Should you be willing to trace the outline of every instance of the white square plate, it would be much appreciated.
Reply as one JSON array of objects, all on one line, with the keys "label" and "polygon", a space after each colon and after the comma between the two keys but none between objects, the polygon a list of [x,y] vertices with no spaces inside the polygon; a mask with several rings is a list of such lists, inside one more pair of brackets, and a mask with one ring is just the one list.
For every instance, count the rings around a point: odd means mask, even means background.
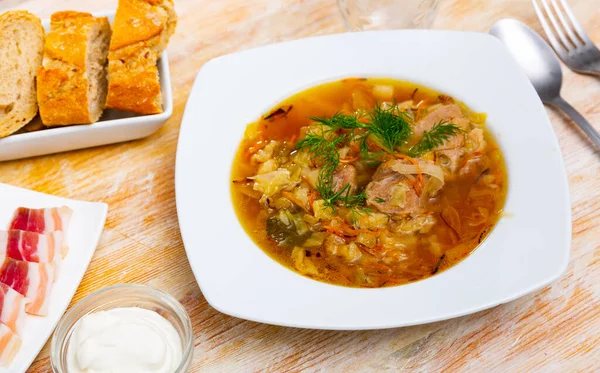
[{"label": "white square plate", "polygon": [[0,229],[6,229],[15,210],[19,207],[39,208],[63,206],[69,206],[73,211],[67,234],[67,241],[69,245],[69,252],[61,264],[57,278],[52,289],[48,315],[43,317],[27,315],[22,340],[22,345],[11,366],[7,368],[0,368],[0,373],[8,373],[25,372],[44,345],[68,306],[83,276],[94,253],[104,227],[107,211],[107,205],[103,203],[94,203],[77,201],[36,192],[0,183]]},{"label": "white square plate", "polygon": [[[142,138],[148,136],[157,131],[172,114],[173,104],[168,56],[165,50],[158,62],[158,67],[163,103],[163,113],[151,115],[140,115],[114,110],[105,110],[99,121],[93,124],[56,127],[32,132],[15,134],[0,139],[0,161],[17,159],[92,147]],[[115,11],[94,13],[95,16],[107,16],[112,25]],[[48,19],[42,22],[47,33],[50,28],[50,20]],[[33,121],[40,120],[38,115]]]},{"label": "white square plate", "polygon": [[[259,322],[298,327],[330,329],[375,329],[420,324],[468,314],[507,302],[540,288],[559,277],[567,267],[571,237],[571,216],[567,181],[557,140],[541,103],[531,84],[501,43],[487,34],[457,32],[404,30],[340,34],[281,43],[217,58],[205,64],[197,77],[186,108],[179,140],[176,173],[177,206],[184,244],[195,276],[207,301],[216,309],[230,315]],[[298,275],[272,260],[248,237],[238,221],[230,197],[230,176],[232,159],[247,126],[283,99],[305,88],[345,77],[388,77],[411,81],[454,96],[475,110],[488,113],[488,126],[497,137],[506,159],[509,184],[505,210],[508,214],[500,220],[487,239],[467,258],[450,269],[428,279],[406,285],[377,289],[348,288],[326,284]]]}]

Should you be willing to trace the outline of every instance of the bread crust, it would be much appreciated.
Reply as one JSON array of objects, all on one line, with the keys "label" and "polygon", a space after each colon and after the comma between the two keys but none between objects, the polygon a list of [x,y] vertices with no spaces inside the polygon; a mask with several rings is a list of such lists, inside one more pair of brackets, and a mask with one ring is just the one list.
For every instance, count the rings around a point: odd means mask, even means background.
[{"label": "bread crust", "polygon": [[[26,76],[17,75],[5,69],[9,69],[12,64],[6,63],[5,68],[0,67],[0,74],[13,75],[14,79],[7,79],[6,84],[10,87],[4,87],[3,92],[0,92],[0,111],[2,111],[2,115],[0,115],[0,139],[14,133],[29,123],[36,115],[38,111],[38,106],[36,100],[35,74],[38,66],[42,63],[43,48],[45,32],[39,18],[29,12],[17,10],[15,11],[6,11],[0,15],[0,37],[6,38],[2,43],[19,43],[9,37],[3,36],[4,32],[18,22],[26,22],[31,26],[39,41],[38,45],[27,45],[30,50],[36,48],[34,61],[31,61],[33,73]],[[21,96],[22,92],[19,91],[19,82],[23,85],[26,97]],[[23,61],[16,59],[13,63],[22,63]],[[22,103],[25,99],[29,103]]]},{"label": "bread crust", "polygon": [[92,123],[98,120],[90,111],[89,89],[90,81],[86,75],[88,50],[91,33],[96,25],[104,32],[110,32],[110,26],[107,17],[94,17],[88,13],[71,11],[55,12],[51,17],[51,30],[46,39],[43,65],[38,70],[37,85],[38,83],[37,94],[42,122],[48,126]]},{"label": "bread crust", "polygon": [[176,26],[177,18],[174,9],[173,0],[120,0],[115,17],[109,55],[109,87],[106,107],[143,114],[156,114],[162,112],[162,99],[158,71],[156,64]]}]

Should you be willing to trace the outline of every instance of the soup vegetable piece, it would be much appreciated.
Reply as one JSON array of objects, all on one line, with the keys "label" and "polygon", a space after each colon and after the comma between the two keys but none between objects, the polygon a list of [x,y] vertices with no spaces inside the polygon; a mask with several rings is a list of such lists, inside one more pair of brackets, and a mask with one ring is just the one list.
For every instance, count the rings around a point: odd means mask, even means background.
[{"label": "soup vegetable piece", "polygon": [[407,82],[379,79],[347,79],[318,86],[297,94],[286,100],[248,127],[238,150],[232,169],[232,196],[235,209],[242,225],[259,247],[284,266],[313,279],[344,286],[377,288],[402,284],[429,277],[452,266],[471,253],[483,240],[500,217],[506,194],[506,171],[500,149],[485,126],[486,114],[472,112],[467,106],[451,97]]}]

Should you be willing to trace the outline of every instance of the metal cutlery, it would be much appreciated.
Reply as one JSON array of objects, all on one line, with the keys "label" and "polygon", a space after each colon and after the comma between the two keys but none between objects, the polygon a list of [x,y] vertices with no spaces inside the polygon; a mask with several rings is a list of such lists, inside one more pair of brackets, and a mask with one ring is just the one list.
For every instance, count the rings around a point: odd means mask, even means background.
[{"label": "metal cutlery", "polygon": [[562,73],[559,61],[552,49],[539,34],[521,22],[510,19],[505,19],[496,23],[492,28],[489,33],[500,39],[506,46],[529,78],[542,101],[559,109],[572,118],[594,143],[600,148],[600,135],[587,120],[559,95],[562,84]]},{"label": "metal cutlery", "polygon": [[573,13],[565,0],[531,0],[543,29],[554,50],[560,57],[566,65],[576,72],[600,76],[600,51],[594,44],[575,17]]}]

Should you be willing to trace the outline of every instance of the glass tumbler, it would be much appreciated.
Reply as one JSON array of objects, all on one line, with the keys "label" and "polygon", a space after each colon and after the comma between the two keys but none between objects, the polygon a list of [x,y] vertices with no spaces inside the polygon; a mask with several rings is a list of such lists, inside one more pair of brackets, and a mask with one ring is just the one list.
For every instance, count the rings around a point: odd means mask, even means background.
[{"label": "glass tumbler", "polygon": [[417,29],[429,28],[434,21],[437,10],[439,6],[440,0],[338,0],[338,4],[346,25],[350,31],[361,31],[381,29],[404,29],[408,28]]}]

